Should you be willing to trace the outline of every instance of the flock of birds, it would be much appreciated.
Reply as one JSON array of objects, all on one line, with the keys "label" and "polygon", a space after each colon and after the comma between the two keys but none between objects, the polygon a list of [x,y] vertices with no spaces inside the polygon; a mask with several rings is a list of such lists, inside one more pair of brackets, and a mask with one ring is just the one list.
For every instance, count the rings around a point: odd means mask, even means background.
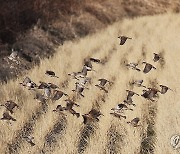
[{"label": "flock of birds", "polygon": [[[90,57],[84,60],[84,64],[82,70],[79,72],[68,73],[69,76],[76,80],[75,85],[75,90],[71,90],[76,94],[72,98],[64,92],[60,90],[59,86],[53,83],[48,83],[39,81],[39,85],[34,82],[27,76],[20,85],[27,88],[35,92],[35,98],[39,102],[46,104],[50,100],[54,102],[60,99],[64,96],[66,97],[65,101],[67,105],[63,106],[60,103],[52,112],[57,112],[61,114],[68,112],[73,115],[79,118],[81,114],[75,111],[74,106],[80,107],[80,105],[76,103],[76,100],[81,98],[79,97],[84,97],[83,93],[84,89],[90,89],[87,87],[87,83],[91,83],[91,78],[87,76],[89,71],[93,71],[97,72],[92,68],[94,63],[98,64],[102,63],[100,59]],[[160,90],[156,88],[152,87],[148,88],[143,85],[143,80],[134,80],[129,84],[144,88],[142,96],[131,90],[127,90],[127,96],[123,103],[119,103],[119,104],[110,110],[112,111],[110,114],[117,118],[122,118],[126,119],[126,115],[122,115],[126,109],[127,110],[133,111],[131,106],[135,107],[136,106],[133,102],[132,97],[135,95],[144,97],[144,98],[154,102],[156,97],[158,96],[158,92],[161,94],[165,94],[168,90],[172,90],[168,87],[163,85],[159,85],[161,89]],[[13,111],[15,107],[19,108],[18,104],[11,100],[9,100],[2,104],[0,106],[5,107],[5,111],[2,116],[0,120],[17,121],[13,116],[12,118]],[[99,121],[99,117],[102,115],[104,116],[99,110],[95,109],[91,109],[88,113],[82,115],[83,119],[83,123],[86,124],[93,121]],[[106,85],[112,86],[113,82],[103,78],[98,80],[99,84],[96,84],[95,86],[106,93],[108,92]],[[146,65],[144,66],[143,73],[147,74],[153,69],[157,69],[152,64],[145,62],[141,62]],[[130,124],[134,127],[142,126],[139,124],[140,118],[136,117],[126,123]],[[142,71],[138,67],[138,63],[130,63],[125,65],[127,68],[139,71]],[[30,136],[24,136],[24,139],[33,146],[36,144],[33,141],[34,137]],[[120,45],[124,45],[127,40],[131,38],[124,36],[119,36],[120,41]],[[53,71],[47,70],[45,74],[53,78],[59,78]],[[153,61],[158,62],[161,58],[160,54],[154,53]],[[13,52],[11,57],[15,58],[14,54]]]}]

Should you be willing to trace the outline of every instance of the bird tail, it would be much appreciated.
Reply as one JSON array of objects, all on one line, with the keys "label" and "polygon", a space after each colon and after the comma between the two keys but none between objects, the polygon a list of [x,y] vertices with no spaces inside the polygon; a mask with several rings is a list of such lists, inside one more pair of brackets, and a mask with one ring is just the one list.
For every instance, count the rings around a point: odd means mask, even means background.
[{"label": "bird tail", "polygon": [[129,110],[133,111],[134,110],[130,108]]},{"label": "bird tail", "polygon": [[58,76],[54,76],[54,77],[59,78]]}]

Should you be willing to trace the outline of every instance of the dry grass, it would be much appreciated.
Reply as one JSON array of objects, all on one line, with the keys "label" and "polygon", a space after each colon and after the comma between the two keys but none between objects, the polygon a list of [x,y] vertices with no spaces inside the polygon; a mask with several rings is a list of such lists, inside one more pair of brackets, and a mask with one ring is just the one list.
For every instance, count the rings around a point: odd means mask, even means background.
[{"label": "dry grass", "polygon": [[[167,14],[152,17],[148,16],[130,20],[124,20],[123,22],[117,23],[103,30],[96,34],[74,42],[67,42],[61,47],[57,49],[57,53],[49,59],[42,60],[40,66],[33,69],[27,74],[31,79],[37,83],[40,81],[53,82],[60,85],[61,89],[73,96],[71,91],[74,87],[74,81],[67,76],[67,73],[80,70],[83,64],[83,59],[90,56],[106,60],[105,65],[94,65],[95,72],[91,72],[87,75],[93,78],[92,84],[88,85],[89,89],[84,92],[85,97],[79,100],[80,108],[75,109],[82,114],[87,113],[92,107],[99,108],[104,115],[99,122],[87,127],[82,124],[82,117],[78,118],[67,113],[65,118],[51,111],[59,104],[64,104],[63,99],[54,103],[48,101],[48,107],[43,110],[42,106],[33,99],[34,94],[26,89],[21,89],[18,83],[23,79],[20,77],[15,81],[11,81],[7,84],[1,86],[0,94],[2,102],[9,99],[16,101],[21,107],[15,111],[13,116],[18,120],[11,125],[4,121],[0,121],[0,145],[1,143],[0,153],[18,153],[22,154],[31,153],[58,153],[66,154],[85,153],[89,154],[114,153],[112,154],[121,153],[125,154],[140,153],[155,153],[159,154],[164,153],[178,153],[170,145],[170,137],[174,134],[179,133],[179,126],[180,122],[179,118],[180,114],[179,108],[180,104],[178,99],[179,95],[179,78],[180,73],[179,62],[180,58],[178,57],[180,48],[179,42],[180,38],[179,34],[180,14]],[[124,100],[126,95],[125,89],[132,89],[141,95],[142,88],[136,87],[132,87],[128,84],[131,79],[144,79],[145,85],[150,86],[152,82],[157,82],[168,86],[172,88],[174,92],[168,91],[167,94],[160,96],[157,102],[151,102],[147,101],[141,97],[134,97],[134,101],[137,105],[134,110],[125,112],[127,119],[118,120],[110,115],[110,109],[120,102]],[[124,62],[139,62],[140,68],[144,68],[141,62],[145,60],[155,65],[158,69],[152,71],[148,74],[144,74],[133,70],[127,70],[124,66]],[[94,86],[97,82],[98,78],[106,78],[114,81],[115,84],[109,88],[109,92],[105,94]],[[142,127],[134,128],[126,124],[126,122],[137,116],[141,119]],[[36,146],[32,147],[21,138],[23,134],[29,134],[35,137]],[[152,62],[153,52],[162,53],[166,64]],[[124,46],[119,46],[117,36],[121,34],[127,35],[133,38],[127,42]],[[60,78],[58,79],[53,79],[44,75],[44,73],[47,69],[54,70]],[[0,109],[2,114],[3,108]]]}]

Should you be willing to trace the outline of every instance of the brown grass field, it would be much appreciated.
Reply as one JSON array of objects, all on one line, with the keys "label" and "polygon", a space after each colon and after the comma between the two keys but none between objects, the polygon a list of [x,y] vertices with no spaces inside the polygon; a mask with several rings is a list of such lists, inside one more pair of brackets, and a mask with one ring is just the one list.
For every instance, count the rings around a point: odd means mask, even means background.
[{"label": "brown grass field", "polygon": [[[92,82],[88,86],[89,90],[84,91],[84,98],[76,100],[80,106],[74,109],[82,114],[88,113],[93,107],[98,109],[105,115],[100,117],[100,121],[92,123],[92,125],[84,125],[82,115],[78,118],[64,111],[66,117],[51,111],[59,104],[65,105],[64,97],[53,103],[49,100],[46,107],[34,100],[34,92],[21,87],[19,84],[25,77],[20,77],[16,80],[10,81],[7,84],[1,85],[0,94],[2,103],[10,99],[16,102],[21,108],[16,110],[12,116],[18,120],[12,123],[0,120],[0,153],[15,154],[79,154],[140,154],[177,154],[180,152],[172,148],[170,144],[170,137],[175,134],[180,134],[180,102],[178,98],[180,97],[180,65],[179,63],[180,59],[179,55],[180,47],[180,15],[168,13],[163,15],[147,16],[124,20],[116,23],[94,34],[73,42],[69,41],[62,46],[56,49],[56,54],[51,58],[42,60],[39,66],[37,66],[23,76],[28,76],[37,84],[39,81],[52,82],[60,86],[62,90],[72,96],[75,94],[71,91],[75,86],[75,81],[67,75],[68,73],[80,71],[83,65],[83,60],[88,57],[100,58],[104,63],[102,64],[94,64],[93,66],[96,72],[89,72],[88,76],[92,78]],[[126,119],[119,119],[110,115],[111,109],[124,100],[126,96],[126,89],[130,89],[142,95],[142,87],[130,86],[129,82],[134,79],[143,79],[146,86],[151,87],[153,86],[159,88],[158,84],[168,85],[174,91],[169,91],[163,95],[159,95],[156,102],[152,102],[147,100],[142,97],[134,96],[133,100],[137,107],[132,107],[135,111],[125,111]],[[143,69],[143,60],[153,64],[158,69],[150,71],[148,74],[125,68],[125,63],[130,62],[138,62],[141,70]],[[105,78],[114,82],[112,86],[108,88],[108,93],[105,93],[94,86],[99,78]],[[128,40],[123,46],[119,46],[118,35],[126,35],[134,39]],[[130,120],[139,116],[141,126],[136,128],[126,123]],[[34,136],[34,141],[36,145],[32,147],[21,137],[28,135]],[[160,53],[164,59],[159,62],[153,62],[153,52]],[[45,70],[54,70],[59,78],[52,78],[45,75]],[[2,115],[4,108],[0,106],[0,115]]]}]

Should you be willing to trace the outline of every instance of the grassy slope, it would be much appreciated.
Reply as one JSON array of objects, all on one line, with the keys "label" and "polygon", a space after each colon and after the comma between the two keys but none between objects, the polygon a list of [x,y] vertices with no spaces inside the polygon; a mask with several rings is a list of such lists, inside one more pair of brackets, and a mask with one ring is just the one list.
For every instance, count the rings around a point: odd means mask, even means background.
[{"label": "grassy slope", "polygon": [[[171,147],[169,141],[171,136],[179,131],[179,126],[180,121],[178,118],[180,115],[178,98],[179,94],[179,60],[178,53],[180,49],[179,42],[180,22],[179,15],[168,14],[150,17],[150,16],[129,20],[124,20],[123,22],[117,23],[98,33],[75,42],[68,42],[56,50],[59,50],[54,57],[42,61],[39,67],[35,67],[28,75],[36,82],[40,81],[53,82],[61,86],[60,88],[72,96],[74,94],[70,91],[74,88],[74,81],[67,77],[67,73],[80,70],[82,66],[84,58],[90,56],[106,60],[108,61],[102,66],[94,64],[94,68],[97,72],[88,73],[93,78],[92,84],[88,85],[89,89],[84,92],[85,98],[78,100],[80,107],[75,109],[82,114],[87,113],[93,107],[99,108],[105,116],[100,118],[100,122],[93,126],[94,132],[90,134],[89,138],[86,140],[81,139],[82,133],[85,129],[82,123],[82,116],[78,119],[67,113],[66,121],[63,123],[64,127],[58,131],[54,131],[54,129],[62,117],[51,112],[59,103],[64,104],[63,99],[54,103],[48,102],[48,108],[46,112],[36,112],[42,110],[40,104],[33,100],[33,92],[29,95],[30,92],[21,88],[18,83],[22,79],[17,79],[17,81],[10,81],[7,85],[3,85],[0,92],[2,102],[8,99],[14,99],[20,106],[20,111],[16,110],[14,116],[18,120],[11,125],[3,121],[0,121],[0,145],[1,143],[0,153],[4,153],[8,151],[8,147],[12,150],[18,144],[19,148],[15,149],[17,153],[39,153],[43,150],[47,153],[79,153],[83,151],[88,154],[95,153],[127,153],[129,154],[142,152],[147,153],[176,153]],[[150,86],[154,83],[164,84],[172,88],[174,92],[168,91],[168,93],[160,96],[157,102],[152,103],[140,97],[135,96],[133,100],[137,105],[134,110],[125,112],[127,116],[126,120],[119,120],[109,115],[110,109],[120,102],[124,100],[126,95],[125,89],[132,89],[140,94],[143,88],[134,87],[130,87],[128,83],[133,79],[144,79],[146,85]],[[144,68],[141,62],[145,60],[157,66],[157,70],[153,70],[149,74],[145,74],[131,70],[127,70],[124,66],[124,62],[139,62],[140,68]],[[30,147],[18,134],[20,129],[28,122],[32,131],[26,129],[25,134],[31,134],[35,137],[36,147]],[[105,94],[93,85],[97,83],[97,79],[102,77],[116,82],[112,87],[109,87],[109,93]],[[125,123],[136,116],[140,117],[143,127],[139,128],[133,128]],[[119,46],[117,36],[121,34],[130,36],[134,39],[129,41],[123,46]],[[153,63],[152,58],[153,52],[162,53],[166,63]],[[45,70],[53,69],[61,79],[52,79],[44,75]],[[54,141],[48,145],[47,139],[53,136]],[[80,139],[83,143],[79,149]],[[36,118],[32,119],[33,113]],[[1,108],[1,113],[3,112],[3,108]]]}]

